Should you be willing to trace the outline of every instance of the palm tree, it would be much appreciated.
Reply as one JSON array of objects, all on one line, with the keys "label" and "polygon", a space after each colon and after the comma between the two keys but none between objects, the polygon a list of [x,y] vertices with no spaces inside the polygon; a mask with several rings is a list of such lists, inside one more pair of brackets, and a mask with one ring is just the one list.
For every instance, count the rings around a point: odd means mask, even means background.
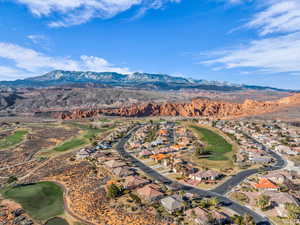
[{"label": "palm tree", "polygon": [[214,198],[210,198],[209,203],[212,207],[216,208],[219,204],[220,202],[218,198],[216,197],[212,197]]},{"label": "palm tree", "polygon": [[267,209],[270,205],[270,196],[264,195],[263,194],[259,196],[256,202],[257,206],[261,208],[260,209],[264,211],[267,210]]},{"label": "palm tree", "polygon": [[285,209],[286,209],[288,214],[288,218],[292,221],[294,221],[296,225],[296,221],[300,216],[300,207],[295,204],[291,203],[286,203],[285,205]]},{"label": "palm tree", "polygon": [[244,219],[244,224],[247,225],[255,225],[256,224],[252,216],[248,214],[245,214],[244,217],[243,221]]}]

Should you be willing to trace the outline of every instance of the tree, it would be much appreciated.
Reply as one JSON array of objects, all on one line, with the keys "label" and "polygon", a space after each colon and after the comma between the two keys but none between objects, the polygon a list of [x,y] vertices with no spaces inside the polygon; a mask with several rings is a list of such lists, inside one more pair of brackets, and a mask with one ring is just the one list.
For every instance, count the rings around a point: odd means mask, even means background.
[{"label": "tree", "polygon": [[267,209],[270,205],[270,196],[265,195],[261,194],[263,195],[260,195],[256,201],[256,205],[259,207],[260,207],[261,210],[266,211]]},{"label": "tree", "polygon": [[207,154],[211,153],[202,146],[198,145],[196,146],[195,147],[195,155],[200,158],[202,156],[209,155]]},{"label": "tree", "polygon": [[251,215],[247,214],[245,214],[243,220],[244,220],[244,224],[247,225],[255,225],[256,224],[253,217]]},{"label": "tree", "polygon": [[254,225],[256,224],[252,216],[248,214],[243,215],[245,216],[235,215],[232,217],[231,218],[231,219],[234,224],[241,225]]},{"label": "tree", "polygon": [[214,198],[210,198],[209,201],[209,205],[212,207],[217,207],[218,206],[220,202],[218,198],[216,197],[212,197]]},{"label": "tree", "polygon": [[293,203],[286,203],[285,206],[286,211],[287,209],[288,218],[293,221],[294,221],[300,218],[300,207]]},{"label": "tree", "polygon": [[217,224],[217,221],[211,213],[208,214],[208,219],[207,224],[210,224],[208,225],[213,224]]},{"label": "tree", "polygon": [[141,204],[141,200],[137,195],[130,193],[129,194],[129,195],[133,201],[137,204]]},{"label": "tree", "polygon": [[280,189],[278,189],[282,192],[288,192],[289,190],[289,188],[285,185],[281,184],[283,185],[280,185]]},{"label": "tree", "polygon": [[239,215],[234,215],[231,219],[233,223],[239,225],[243,225],[244,221],[243,217]]},{"label": "tree", "polygon": [[116,198],[122,195],[123,191],[121,190],[123,189],[114,184],[111,184],[108,188],[108,192],[107,194],[109,198]]},{"label": "tree", "polygon": [[237,155],[235,153],[233,156],[233,161],[236,162],[237,162]]},{"label": "tree", "polygon": [[183,198],[183,197],[186,193],[184,190],[180,190],[179,193],[180,197]]},{"label": "tree", "polygon": [[17,181],[19,179],[15,176],[10,176],[7,181],[8,184],[10,184]]},{"label": "tree", "polygon": [[199,203],[199,207],[202,208],[208,208],[210,206],[208,200],[206,199],[202,199]]}]

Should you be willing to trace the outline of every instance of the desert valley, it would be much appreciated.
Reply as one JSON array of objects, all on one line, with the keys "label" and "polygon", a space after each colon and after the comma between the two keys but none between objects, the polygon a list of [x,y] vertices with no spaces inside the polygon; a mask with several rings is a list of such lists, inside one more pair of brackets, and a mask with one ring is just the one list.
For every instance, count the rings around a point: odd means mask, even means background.
[{"label": "desert valley", "polygon": [[[221,84],[214,86],[208,83],[192,89],[177,81],[178,90],[158,88],[154,91],[146,87],[138,87],[140,82],[136,74],[134,86],[122,87],[124,80],[110,87],[97,85],[99,81],[91,80],[87,83],[74,80],[59,84],[65,77],[60,77],[56,84],[28,86],[21,80],[22,86],[13,84],[2,86],[1,99],[1,120],[0,163],[1,207],[0,220],[1,224],[57,224],[86,225],[107,224],[117,225],[132,224],[295,224],[298,218],[300,181],[299,161],[300,151],[300,134],[299,117],[295,118],[293,112],[300,110],[300,94],[295,91],[273,89],[266,87],[240,87]],[[155,85],[162,75],[148,75],[148,85]],[[164,78],[159,85],[170,86],[169,81]],[[283,113],[287,109],[291,114]]]},{"label": "desert valley", "polygon": [[300,0],[0,0],[0,225],[300,225]]}]

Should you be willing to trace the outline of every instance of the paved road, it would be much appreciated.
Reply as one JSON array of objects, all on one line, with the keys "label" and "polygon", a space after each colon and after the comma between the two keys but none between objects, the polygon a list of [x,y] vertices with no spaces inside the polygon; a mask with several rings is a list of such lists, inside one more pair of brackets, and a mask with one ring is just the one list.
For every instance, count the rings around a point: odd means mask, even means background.
[{"label": "paved road", "polygon": [[130,137],[132,133],[133,133],[139,128],[137,127],[129,132],[129,134],[122,138],[122,140],[117,144],[116,148],[120,155],[130,161],[134,165],[140,169],[155,180],[160,182],[164,184],[169,187],[179,190],[183,190],[187,192],[199,195],[201,197],[216,197],[227,207],[231,209],[240,215],[249,214],[254,218],[255,222],[259,225],[270,225],[268,219],[258,214],[254,211],[233,201],[226,197],[218,193],[211,191],[203,190],[195,187],[182,184],[172,180],[162,175],[156,171],[146,165],[139,160],[134,157],[125,150],[124,146]]},{"label": "paved road", "polygon": [[268,148],[262,144],[252,137],[248,135],[244,132],[243,134],[257,144],[261,145],[262,146],[264,151],[265,151],[275,159],[275,164],[271,165],[272,166],[263,167],[259,169],[252,169],[243,171],[237,174],[230,179],[225,182],[214,189],[210,190],[212,191],[223,195],[230,191],[232,188],[236,186],[245,179],[250,176],[260,172],[267,171],[272,171],[284,168],[286,165],[286,161],[282,159],[282,157],[276,153],[272,151],[268,150]]}]

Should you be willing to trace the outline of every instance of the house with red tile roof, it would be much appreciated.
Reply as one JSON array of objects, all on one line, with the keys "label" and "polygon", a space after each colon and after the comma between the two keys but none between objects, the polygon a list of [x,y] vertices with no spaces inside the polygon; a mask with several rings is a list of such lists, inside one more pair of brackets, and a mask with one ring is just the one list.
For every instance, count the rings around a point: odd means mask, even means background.
[{"label": "house with red tile roof", "polygon": [[254,184],[253,186],[258,189],[265,190],[275,190],[279,189],[279,186],[274,183],[268,179],[266,178],[260,178],[259,182]]}]

